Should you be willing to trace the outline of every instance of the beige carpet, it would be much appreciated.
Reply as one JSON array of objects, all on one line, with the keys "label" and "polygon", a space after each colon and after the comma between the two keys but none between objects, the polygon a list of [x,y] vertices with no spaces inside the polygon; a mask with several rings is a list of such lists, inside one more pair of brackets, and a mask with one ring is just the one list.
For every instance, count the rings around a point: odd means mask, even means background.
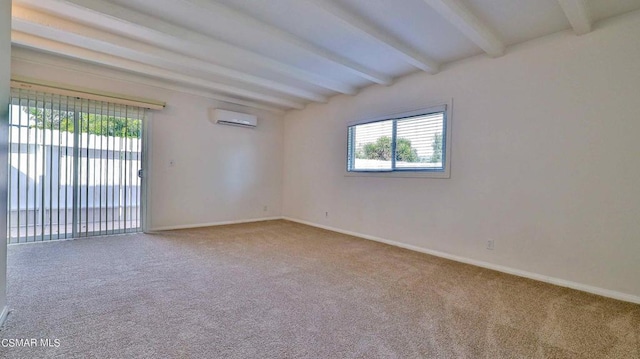
[{"label": "beige carpet", "polygon": [[47,338],[60,340],[60,347],[0,348],[0,357],[17,358],[55,357],[68,358],[434,358],[640,358],[640,306],[528,280],[356,238],[285,221],[268,222],[168,232],[152,235],[129,235],[52,243],[10,246],[8,288],[11,311],[0,338]]}]

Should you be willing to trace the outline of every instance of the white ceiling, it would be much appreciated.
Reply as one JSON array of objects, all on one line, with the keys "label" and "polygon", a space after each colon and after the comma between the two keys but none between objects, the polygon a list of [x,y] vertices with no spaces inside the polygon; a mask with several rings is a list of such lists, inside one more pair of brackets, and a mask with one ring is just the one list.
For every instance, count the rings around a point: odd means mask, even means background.
[{"label": "white ceiling", "polygon": [[390,85],[395,78],[417,71],[436,74],[443,64],[479,54],[494,57],[502,56],[508,46],[570,28],[578,34],[590,32],[595,21],[640,9],[640,0],[153,0],[13,0],[12,39],[15,46],[30,48],[157,79],[207,93],[210,97],[262,108],[282,109],[301,108],[310,102],[326,102],[329,97],[337,93],[354,94],[370,84]]}]

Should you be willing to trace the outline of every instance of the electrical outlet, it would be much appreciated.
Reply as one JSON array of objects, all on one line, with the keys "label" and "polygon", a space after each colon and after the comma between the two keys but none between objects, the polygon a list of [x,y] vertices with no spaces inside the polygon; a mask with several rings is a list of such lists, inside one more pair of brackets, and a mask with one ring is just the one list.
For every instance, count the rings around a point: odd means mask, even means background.
[{"label": "electrical outlet", "polygon": [[487,250],[493,250],[494,248],[494,240],[488,240],[487,243]]},{"label": "electrical outlet", "polygon": [[268,211],[268,206],[265,205],[263,208],[263,211],[266,211],[264,212]]},{"label": "electrical outlet", "polygon": [[325,217],[328,218],[328,212],[329,211],[325,212]]}]

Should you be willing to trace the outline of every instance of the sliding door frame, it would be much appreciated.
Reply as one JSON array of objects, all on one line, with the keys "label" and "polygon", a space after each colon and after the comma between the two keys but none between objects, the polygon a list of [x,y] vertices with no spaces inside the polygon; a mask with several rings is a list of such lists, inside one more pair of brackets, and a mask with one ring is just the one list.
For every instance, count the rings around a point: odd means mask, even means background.
[{"label": "sliding door frame", "polygon": [[149,198],[149,180],[151,152],[151,137],[149,134],[152,129],[152,121],[150,121],[151,114],[148,110],[142,118],[141,153],[141,165],[142,173],[140,184],[141,182],[141,195],[140,204],[141,208],[140,212],[141,216],[140,229],[143,233],[149,233],[150,229],[150,211],[148,210]]},{"label": "sliding door frame", "polygon": [[[138,108],[135,114],[129,111],[129,105],[122,111],[113,113],[113,117],[126,119],[125,128],[129,127],[128,120],[139,120],[139,137],[117,136],[110,131],[105,135],[100,128],[99,135],[89,133],[89,123],[87,122],[87,133],[83,132],[84,117],[88,122],[90,115],[99,116],[100,127],[104,121],[103,117],[112,115],[108,109],[106,115],[89,102],[82,101],[78,104],[70,106],[68,97],[65,109],[67,113],[73,112],[73,132],[63,131],[60,114],[58,120],[58,142],[54,143],[54,123],[53,114],[55,109],[61,112],[62,96],[58,97],[60,104],[56,105],[55,97],[46,97],[52,94],[41,93],[23,96],[21,92],[11,99],[11,110],[19,109],[17,126],[13,121],[13,114],[9,121],[10,135],[17,128],[18,143],[9,143],[9,158],[16,153],[18,168],[13,169],[14,162],[9,161],[9,190],[13,191],[12,177],[14,170],[17,174],[17,190],[9,196],[8,220],[11,220],[11,203],[15,199],[18,211],[15,219],[8,228],[9,243],[28,243],[106,235],[113,235],[148,231],[148,177],[149,169],[148,144],[150,125],[149,112],[143,108]],[[20,226],[21,194],[25,189],[20,185],[22,149],[26,145],[26,163],[29,165],[30,145],[34,148],[32,160],[38,161],[32,166],[36,172],[31,174],[31,167],[26,166],[25,220],[29,220],[29,190],[33,191],[34,203],[33,213],[34,221],[30,228],[27,221],[22,236]],[[69,137],[73,137],[72,161],[66,160],[64,165],[65,187],[64,210],[61,205],[60,194],[62,186],[60,178],[62,174],[62,132],[65,132],[64,155],[67,159],[69,150]],[[56,198],[57,223],[53,224],[53,202],[48,209],[49,223],[45,222],[45,184],[49,180],[49,203]],[[96,160],[100,160],[100,166],[113,166],[112,170],[114,175],[117,166],[118,176],[111,178],[102,176],[102,167],[100,167],[99,185],[96,184]],[[42,129],[37,125],[29,128],[30,114],[32,108],[42,111]],[[109,198],[109,181],[111,181],[111,208],[109,212],[109,201],[105,199],[105,228],[102,230],[102,192]],[[103,146],[90,148],[90,140],[102,142],[102,136],[107,138],[106,156],[102,154]],[[26,143],[22,143],[20,138],[23,134],[23,108],[27,108],[27,120]],[[42,179],[34,180],[34,188],[29,188],[29,178],[37,175],[37,166],[43,166]],[[61,225],[61,210],[65,211],[64,233],[60,233]],[[85,172],[82,168],[83,164],[83,144],[87,147]],[[100,208],[96,207],[96,186],[100,196]],[[39,131],[44,137],[47,130],[51,132],[48,137],[38,141]],[[53,182],[57,175],[58,194],[54,193]],[[100,211],[98,228],[95,223],[96,210]],[[35,131],[34,143],[30,143],[31,131]],[[71,203],[67,203],[69,187],[71,187]],[[83,173],[87,176],[86,184],[81,183]],[[115,198],[116,186],[119,191],[117,205]],[[47,127],[47,114],[50,110],[50,123]],[[42,147],[42,156],[38,157],[38,147]],[[89,221],[90,203],[93,221]],[[42,223],[38,223],[37,214],[43,218]],[[42,202],[38,208],[38,196],[42,197]],[[93,183],[88,178],[93,170]],[[71,210],[71,223],[66,219]],[[12,229],[16,229],[16,235],[12,236]],[[108,103],[98,103],[101,108]],[[86,138],[87,144],[79,143]],[[45,151],[50,155],[47,162]],[[109,148],[109,142],[113,143],[113,148]],[[13,152],[13,147],[17,147],[17,152]],[[112,213],[110,221],[107,213]],[[112,228],[107,228],[111,220]],[[32,226],[33,234],[28,234]],[[49,173],[45,172],[45,167],[49,169]],[[40,194],[35,186],[40,187]],[[126,196],[131,190],[131,197]],[[92,170],[90,163],[93,157]],[[56,161],[58,166],[53,170]],[[98,150],[101,154],[96,158]],[[59,229],[54,233],[55,226]],[[124,194],[119,193],[124,188]],[[68,181],[73,181],[69,186]],[[89,196],[90,190],[93,197]]]}]

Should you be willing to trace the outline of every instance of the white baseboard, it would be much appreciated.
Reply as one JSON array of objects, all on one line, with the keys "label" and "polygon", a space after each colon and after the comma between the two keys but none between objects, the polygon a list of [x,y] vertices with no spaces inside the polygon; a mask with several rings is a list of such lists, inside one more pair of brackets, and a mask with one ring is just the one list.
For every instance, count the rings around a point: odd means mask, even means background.
[{"label": "white baseboard", "polygon": [[4,306],[4,307],[0,313],[0,328],[2,328],[7,317],[9,312],[8,306]]},{"label": "white baseboard", "polygon": [[273,217],[267,217],[250,219],[226,221],[193,224],[170,226],[163,226],[150,229],[149,232],[163,231],[170,230],[185,229],[207,227],[225,225],[246,223],[266,221],[284,219],[280,216]]},{"label": "white baseboard", "polygon": [[284,216],[282,219],[336,232],[354,236],[387,244],[455,261],[522,277],[573,289],[598,295],[632,303],[640,304],[640,296],[633,295],[601,288],[535,273],[509,267],[459,256],[443,252],[428,249],[368,235],[319,224],[289,217]]}]

